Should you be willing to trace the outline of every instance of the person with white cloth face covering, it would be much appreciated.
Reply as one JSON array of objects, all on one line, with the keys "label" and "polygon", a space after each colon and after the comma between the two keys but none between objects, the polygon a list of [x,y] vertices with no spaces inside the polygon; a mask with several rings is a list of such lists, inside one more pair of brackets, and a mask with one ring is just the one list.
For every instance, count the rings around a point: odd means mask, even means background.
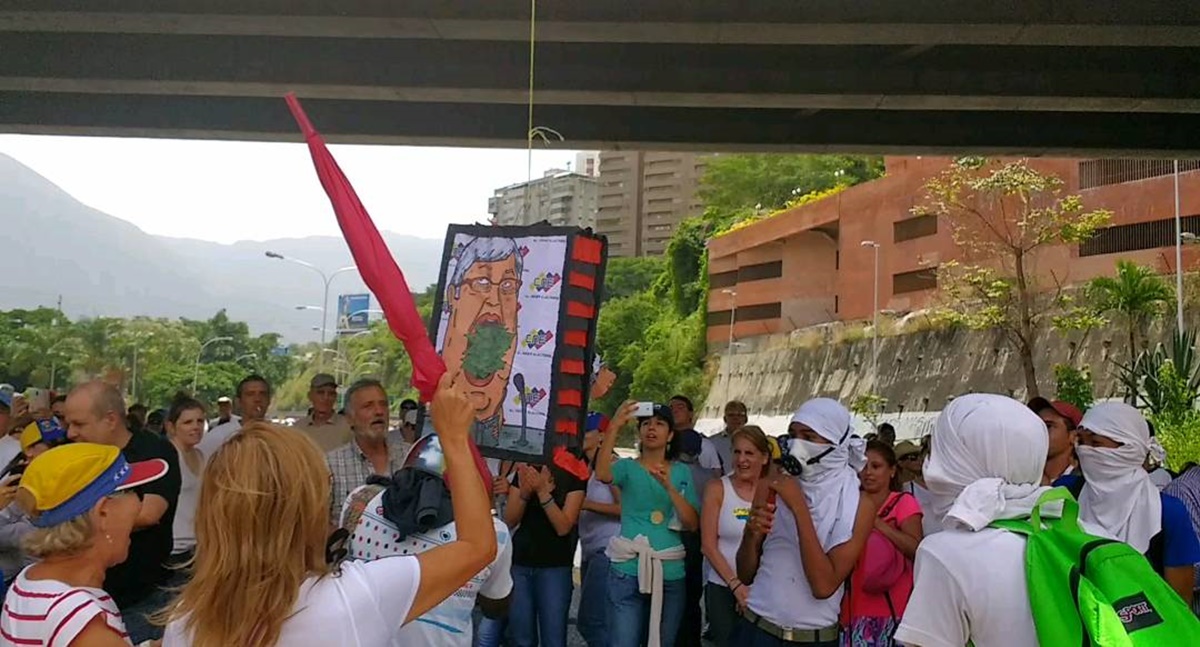
[{"label": "person with white cloth face covering", "polygon": [[864,442],[851,434],[851,419],[848,410],[835,400],[820,398],[803,403],[789,426],[788,453],[803,467],[799,477],[774,470],[756,486],[752,512],[736,557],[738,578],[751,588],[745,611],[736,626],[730,643],[745,647],[769,647],[797,644],[827,646],[838,645],[838,619],[845,583],[860,554],[873,527],[876,510],[869,499],[861,496],[858,473],[865,463]]},{"label": "person with white cloth face covering", "polygon": [[[1025,405],[1005,396],[975,393],[954,399],[938,417],[931,441],[933,447],[922,471],[932,498],[927,514],[936,515],[946,530],[924,538],[916,554],[913,594],[894,639],[901,644],[924,647],[959,647],[970,642],[979,647],[1038,645],[1025,577],[1025,537],[988,526],[994,520],[1028,517],[1041,494],[1051,488],[1041,484],[1049,444],[1045,423]],[[1045,506],[1043,516],[1054,516],[1062,507]]]},{"label": "person with white cloth face covering", "polygon": [[1144,554],[1154,568],[1186,602],[1191,603],[1195,563],[1200,562],[1200,545],[1185,505],[1173,496],[1160,492],[1142,466],[1152,444],[1147,422],[1138,410],[1125,403],[1109,402],[1096,405],[1086,412],[1080,425],[1078,457],[1086,481],[1079,498],[1081,524],[1086,531],[1122,541]]}]

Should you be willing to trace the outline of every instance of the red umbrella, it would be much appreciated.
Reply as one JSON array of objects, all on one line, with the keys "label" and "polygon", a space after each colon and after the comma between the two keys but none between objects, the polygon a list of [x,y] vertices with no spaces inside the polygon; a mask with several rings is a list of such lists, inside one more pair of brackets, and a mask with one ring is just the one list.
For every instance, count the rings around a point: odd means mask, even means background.
[{"label": "red umbrella", "polygon": [[314,128],[294,95],[289,92],[286,101],[306,140],[320,181],[327,194],[361,276],[380,304],[392,332],[403,344],[412,361],[412,383],[426,403],[431,400],[440,379],[447,369],[430,340],[404,276],[349,181]]}]

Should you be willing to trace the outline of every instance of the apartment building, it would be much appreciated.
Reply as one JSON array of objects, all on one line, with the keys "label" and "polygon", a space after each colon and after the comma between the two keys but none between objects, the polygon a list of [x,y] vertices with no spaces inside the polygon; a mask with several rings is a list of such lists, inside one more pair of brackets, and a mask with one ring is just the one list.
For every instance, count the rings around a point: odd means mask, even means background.
[{"label": "apartment building", "polygon": [[686,218],[700,213],[702,206],[697,195],[700,181],[704,173],[707,156],[703,154],[635,151],[610,151],[600,153],[598,200],[595,231],[608,237],[610,256],[649,256],[662,254],[679,223]]},{"label": "apartment building", "polygon": [[556,169],[546,172],[544,177],[525,183],[520,183],[497,189],[488,202],[488,210],[492,217],[492,223],[498,225],[529,225],[545,221],[558,226],[594,227],[597,207],[598,182],[596,178],[564,170]]},{"label": "apartment building", "polygon": [[[880,309],[903,314],[927,308],[938,287],[938,265],[963,258],[947,223],[932,215],[911,212],[922,197],[926,180],[945,169],[952,160],[938,157],[888,157],[886,176],[850,188],[831,198],[800,206],[708,241],[709,281],[708,343],[722,345],[728,340],[789,331],[827,322],[871,319],[875,284],[878,279]],[[1031,167],[1062,177],[1066,191],[1080,194],[1086,209],[1104,208],[1113,211],[1112,222],[1083,244],[1051,247],[1040,256],[1035,271],[1058,282],[1077,284],[1102,275],[1112,275],[1117,259],[1128,259],[1166,274],[1175,272],[1175,163],[1171,160],[1137,159],[1041,159],[1030,160]],[[1187,243],[1200,236],[1200,160],[1179,160],[1179,221]],[[1200,270],[1200,245],[1184,245],[1182,255],[1184,271]]]}]

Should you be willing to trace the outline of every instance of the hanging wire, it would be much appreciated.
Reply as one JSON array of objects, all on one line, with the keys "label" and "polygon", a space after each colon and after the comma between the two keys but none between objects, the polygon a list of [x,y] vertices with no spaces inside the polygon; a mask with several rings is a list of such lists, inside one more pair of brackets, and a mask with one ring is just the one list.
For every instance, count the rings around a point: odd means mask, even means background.
[{"label": "hanging wire", "polygon": [[535,139],[540,139],[547,147],[554,141],[561,142],[565,140],[562,134],[552,128],[534,125],[536,49],[537,0],[531,0],[529,36],[529,59],[527,105],[527,180],[523,193],[523,206],[522,221],[526,220],[531,209],[532,197],[533,169],[533,151]]}]

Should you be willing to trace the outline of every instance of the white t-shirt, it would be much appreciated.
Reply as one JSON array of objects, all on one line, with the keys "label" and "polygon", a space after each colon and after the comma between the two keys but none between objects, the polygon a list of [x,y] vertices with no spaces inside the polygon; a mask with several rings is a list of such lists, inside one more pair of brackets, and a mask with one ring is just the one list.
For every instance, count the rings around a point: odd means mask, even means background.
[{"label": "white t-shirt", "polygon": [[[748,606],[754,613],[783,628],[796,629],[821,629],[837,624],[842,600],[846,587],[839,587],[829,598],[819,599],[815,597],[803,568],[795,517],[788,506],[780,500],[772,527],[763,544],[759,566],[748,599]],[[826,552],[834,546],[821,546]]]},{"label": "white t-shirt", "polygon": [[236,419],[211,429],[205,434],[196,447],[207,457],[213,456],[218,449],[227,441],[240,431],[242,425],[240,419]]},{"label": "white t-shirt", "polygon": [[0,438],[0,470],[22,452],[19,437],[11,435],[6,435]]},{"label": "white t-shirt", "polygon": [[1149,473],[1150,481],[1160,490],[1161,490],[1171,483],[1172,479],[1171,475],[1166,469],[1159,467]]},{"label": "white t-shirt", "polygon": [[175,515],[172,528],[173,540],[172,554],[179,554],[194,549],[196,544],[195,531],[195,515],[197,506],[202,474],[206,460],[205,455],[201,452],[200,474],[193,474],[187,465],[183,455],[179,454],[179,464],[181,480],[181,487],[175,510]]},{"label": "white t-shirt", "polygon": [[24,569],[18,576],[6,595],[0,617],[0,636],[4,645],[44,645],[48,647],[67,647],[90,622],[100,615],[111,629],[129,642],[128,636],[120,612],[112,598],[100,588],[73,587],[57,580],[28,580]]},{"label": "white t-shirt", "polygon": [[[329,575],[320,579],[313,577],[304,582],[292,616],[285,621],[277,645],[281,647],[399,647],[412,644],[401,640],[400,629],[412,606],[420,583],[420,565],[415,557],[392,557],[371,562],[344,562],[339,576]],[[162,647],[184,647],[192,644],[181,619],[167,625]]]},{"label": "white t-shirt", "polygon": [[986,528],[977,532],[955,529],[947,529],[923,540],[916,555],[914,588],[900,626],[894,637],[897,642],[925,647],[961,647],[971,640],[976,647],[1036,647],[1038,643],[1028,596],[1025,569],[1025,537],[998,529]]},{"label": "white t-shirt", "polygon": [[910,481],[903,485],[901,489],[912,494],[917,501],[924,513],[922,516],[922,528],[924,537],[928,537],[943,530],[942,520],[937,518],[929,511],[933,510],[933,496],[931,492],[919,484],[915,481]]},{"label": "white t-shirt", "polygon": [[[397,636],[398,642],[407,645],[447,647],[470,647],[473,639],[472,613],[478,595],[491,599],[503,599],[511,593],[513,586],[511,575],[512,548],[510,531],[502,521],[493,517],[498,546],[494,561],[443,602],[404,627]],[[415,555],[457,540],[456,530],[453,522],[427,532],[412,534],[401,541],[395,526],[382,517],[382,491],[367,504],[353,533],[348,547],[351,559],[360,560],[386,559],[396,555]]]}]

